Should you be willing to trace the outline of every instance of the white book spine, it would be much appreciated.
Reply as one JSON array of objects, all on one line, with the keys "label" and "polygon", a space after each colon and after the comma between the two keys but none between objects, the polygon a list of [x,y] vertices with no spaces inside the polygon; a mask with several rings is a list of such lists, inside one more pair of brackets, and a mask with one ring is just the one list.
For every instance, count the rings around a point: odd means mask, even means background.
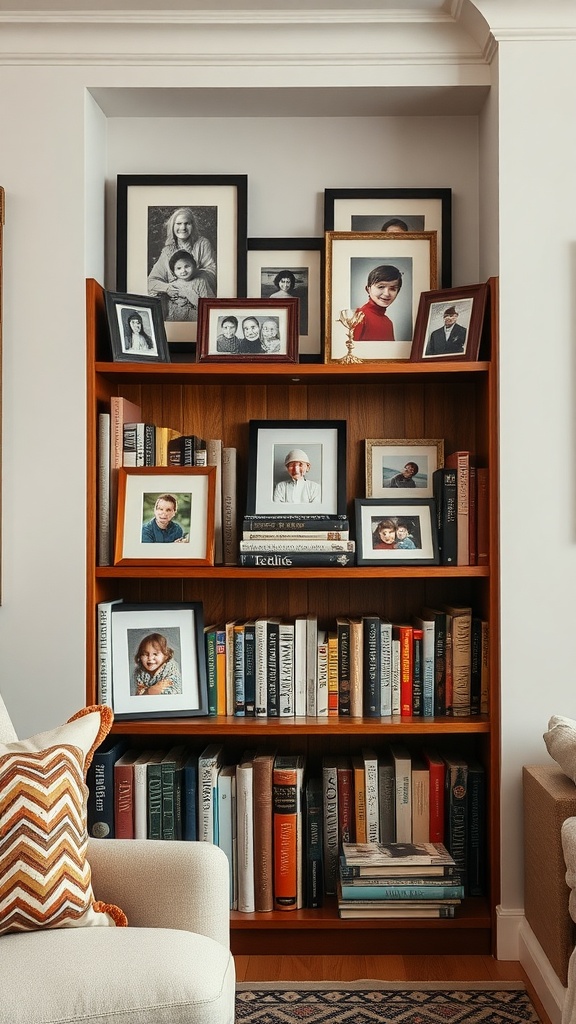
[{"label": "white book spine", "polygon": [[230,887],[230,909],[236,909],[237,900],[236,887],[236,800],[236,783],[235,770],[230,771],[226,769],[219,773],[218,782],[218,844],[228,858]]},{"label": "white book spine", "polygon": [[252,914],[255,910],[254,866],[253,807],[253,771],[251,762],[238,764],[236,772],[237,828],[238,888],[238,911]]},{"label": "white book spine", "polygon": [[113,707],[111,682],[112,678],[112,606],[121,603],[122,598],[111,601],[101,602],[98,607],[98,703],[109,707]]},{"label": "white book spine", "polygon": [[265,619],[257,619],[255,623],[255,646],[256,650],[255,669],[255,717],[267,717],[267,627]]},{"label": "white book spine", "polygon": [[379,813],[378,790],[378,760],[375,752],[367,749],[362,749],[362,755],[364,760],[365,780],[365,792],[366,826],[368,842],[379,842]]},{"label": "white book spine", "polygon": [[306,713],[308,716],[315,717],[317,712],[317,619],[310,614],[307,618],[307,640],[306,663],[307,682],[306,705]]},{"label": "white book spine", "polygon": [[214,803],[220,759],[221,753],[204,757],[200,755],[198,765],[199,805],[199,840],[212,843],[215,841],[214,818],[215,820]]},{"label": "white book spine", "polygon": [[306,698],[307,684],[306,673],[307,625],[305,617],[298,617],[295,622],[295,641],[294,664],[294,696],[295,716],[302,717],[306,716]]},{"label": "white book spine", "polygon": [[317,675],[316,698],[316,717],[328,717],[328,644],[326,631],[319,631],[317,647]]},{"label": "white book spine", "polygon": [[393,639],[391,643],[391,650],[392,654],[391,663],[391,691],[392,715],[400,715],[400,641]]},{"label": "white book spine", "polygon": [[394,760],[396,807],[396,842],[412,842],[411,779],[411,760],[408,751],[400,744],[391,744],[392,755]]},{"label": "white book spine", "polygon": [[342,541],[331,541],[283,540],[273,540],[260,539],[256,540],[240,540],[240,551],[267,552],[324,552],[355,551],[355,542],[346,540]]},{"label": "white book spine", "polygon": [[293,623],[280,623],[279,628],[279,702],[278,709],[280,717],[294,717],[294,649],[295,627]]},{"label": "white book spine", "polygon": [[134,835],[135,839],[147,839],[147,766],[146,762],[138,763],[138,760],[134,764]]},{"label": "white book spine", "polygon": [[381,619],[380,639],[381,641],[381,716],[391,716],[392,712],[392,624]]}]

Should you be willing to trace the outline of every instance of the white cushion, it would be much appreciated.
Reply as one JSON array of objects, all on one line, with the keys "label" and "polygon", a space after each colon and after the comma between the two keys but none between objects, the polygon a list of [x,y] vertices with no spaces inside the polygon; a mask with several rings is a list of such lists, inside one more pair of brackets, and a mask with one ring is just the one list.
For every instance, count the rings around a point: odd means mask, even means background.
[{"label": "white cushion", "polygon": [[567,777],[576,783],[576,721],[562,716],[551,716],[548,725],[548,730],[543,737],[549,754],[558,764]]},{"label": "white cushion", "polygon": [[[86,928],[17,933],[0,937],[0,1019],[11,1024],[68,1024],[75,1021],[84,1024],[189,1024],[233,1024],[235,974],[233,960],[228,950],[219,943],[205,936],[173,929],[141,928],[104,929]],[[27,977],[33,984],[22,984]],[[153,886],[153,870],[149,881]]]}]

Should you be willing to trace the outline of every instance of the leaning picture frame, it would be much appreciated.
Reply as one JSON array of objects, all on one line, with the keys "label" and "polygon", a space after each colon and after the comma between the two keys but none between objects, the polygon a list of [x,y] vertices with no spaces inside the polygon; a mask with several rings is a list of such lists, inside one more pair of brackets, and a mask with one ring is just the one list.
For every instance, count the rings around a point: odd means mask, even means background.
[{"label": "leaning picture frame", "polygon": [[240,362],[289,363],[298,362],[298,297],[288,297],[284,299],[201,299],[199,305],[198,335],[196,361],[221,363]]},{"label": "leaning picture frame", "polygon": [[365,476],[367,497],[378,497],[399,498],[399,492],[420,499],[433,497],[433,473],[444,465],[444,439],[365,439]]},{"label": "leaning picture frame", "polygon": [[404,231],[413,232],[436,231],[438,250],[438,279],[440,288],[449,288],[452,283],[452,190],[448,188],[346,188],[342,189],[324,189],[324,230],[393,232]]},{"label": "leaning picture frame", "polygon": [[479,353],[487,301],[488,284],[482,283],[445,290],[423,292],[420,298],[411,357],[412,361],[420,362],[437,361],[477,361]]},{"label": "leaning picture frame", "polygon": [[111,687],[114,716],[117,720],[204,716],[208,714],[207,683],[203,633],[204,629],[203,605],[199,602],[168,604],[131,604],[122,602],[113,606],[111,620]]},{"label": "leaning picture frame", "polygon": [[[117,269],[117,290],[160,296],[168,343],[178,352],[194,351],[197,328],[197,299],[203,296],[244,296],[246,287],[247,175],[121,175],[117,176],[116,253]],[[174,271],[178,252],[194,257],[192,261],[181,260],[177,275]]]},{"label": "leaning picture frame", "polygon": [[396,499],[370,498],[355,498],[355,509],[357,564],[366,566],[387,565],[437,565],[439,558],[435,504],[434,499],[410,499],[400,496]]},{"label": "leaning picture frame", "polygon": [[152,362],[169,362],[170,358],[160,299],[155,297],[105,291],[105,302],[113,361]]},{"label": "leaning picture frame", "polygon": [[[436,232],[394,234],[362,232],[331,232],[326,232],[325,339],[325,362],[378,362],[396,359],[409,359],[411,351],[420,293],[436,286],[428,282],[437,282]],[[370,292],[383,285],[395,291],[386,295],[387,305],[374,303]]]},{"label": "leaning picture frame", "polygon": [[249,426],[249,466],[247,486],[247,515],[263,515],[268,517],[311,516],[317,518],[346,516],[346,420],[251,420]]},{"label": "leaning picture frame", "polygon": [[214,530],[216,471],[214,466],[192,467],[148,467],[120,468],[118,472],[118,502],[114,565],[170,566],[214,566]]},{"label": "leaning picture frame", "polygon": [[298,349],[300,362],[322,362],[323,354],[322,336],[323,312],[322,292],[324,280],[324,238],[249,238],[247,244],[247,294],[260,296],[264,298],[280,298],[295,296],[299,299],[298,326]]}]

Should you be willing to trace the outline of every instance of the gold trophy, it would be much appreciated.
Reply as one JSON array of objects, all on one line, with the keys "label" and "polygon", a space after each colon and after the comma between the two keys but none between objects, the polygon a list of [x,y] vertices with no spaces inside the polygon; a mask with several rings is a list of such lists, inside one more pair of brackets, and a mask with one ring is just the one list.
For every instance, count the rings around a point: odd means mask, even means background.
[{"label": "gold trophy", "polygon": [[355,343],[353,336],[354,328],[364,320],[365,316],[364,312],[359,309],[345,309],[340,312],[338,320],[348,331],[348,337],[346,343],[348,354],[337,361],[343,364],[361,363],[362,359],[352,354]]}]

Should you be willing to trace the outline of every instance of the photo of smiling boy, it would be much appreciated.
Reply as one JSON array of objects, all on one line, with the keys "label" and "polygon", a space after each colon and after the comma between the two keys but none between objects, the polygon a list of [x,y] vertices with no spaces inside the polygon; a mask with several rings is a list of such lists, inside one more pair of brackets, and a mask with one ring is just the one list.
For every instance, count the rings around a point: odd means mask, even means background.
[{"label": "photo of smiling boy", "polygon": [[383,264],[374,268],[369,272],[365,288],[368,295],[368,301],[359,308],[364,314],[363,320],[355,327],[353,336],[356,341],[395,341],[394,326],[392,321],[387,315],[387,311],[397,297],[402,285],[402,273],[395,265]]},{"label": "photo of smiling boy", "polygon": [[[178,500],[173,494],[160,494],[154,502],[154,517],[142,525],[141,543],[189,543],[189,535],[184,533],[182,526],[174,520],[178,510]],[[144,495],[145,501],[148,496]]]}]

